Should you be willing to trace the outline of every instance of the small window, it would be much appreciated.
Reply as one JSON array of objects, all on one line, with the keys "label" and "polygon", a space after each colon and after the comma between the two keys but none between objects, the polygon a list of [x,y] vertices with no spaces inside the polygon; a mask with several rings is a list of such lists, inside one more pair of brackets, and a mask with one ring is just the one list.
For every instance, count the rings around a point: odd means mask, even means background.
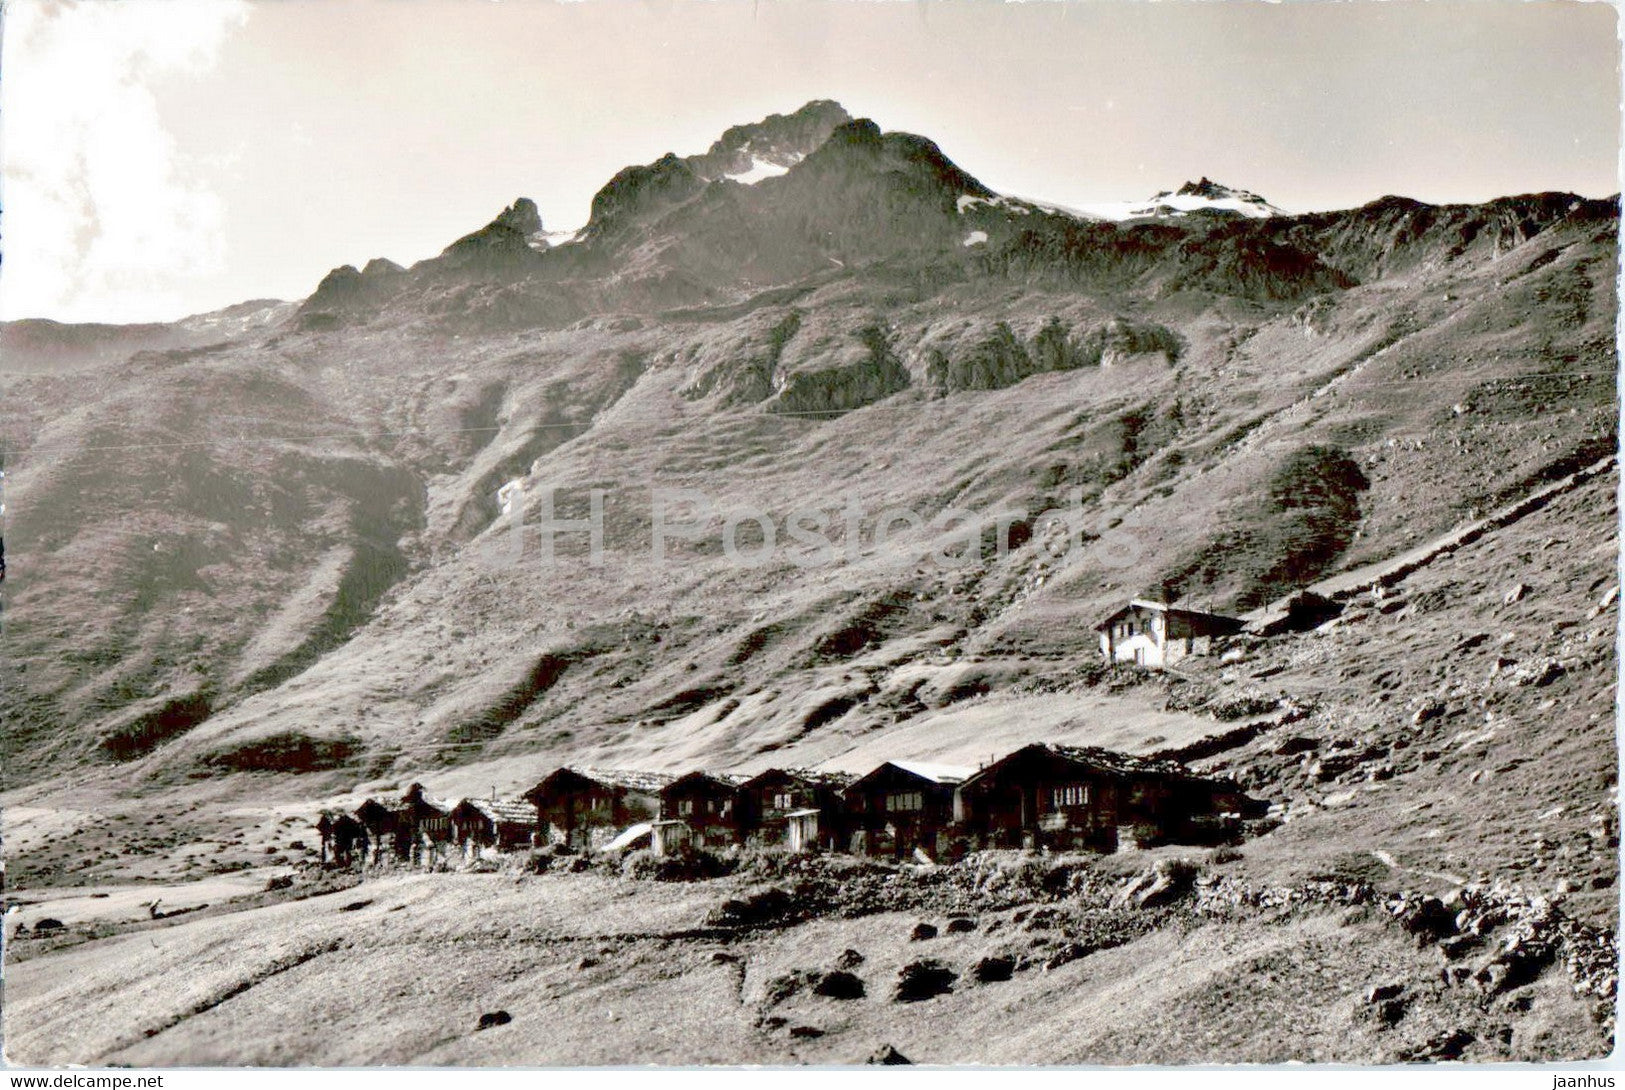
[{"label": "small window", "polygon": [[923,798],[920,792],[904,792],[902,793],[894,793],[887,796],[886,809],[890,812],[911,812],[923,809]]},{"label": "small window", "polygon": [[688,799],[684,799],[679,801],[679,813],[686,816],[692,814],[694,806],[693,800]]},{"label": "small window", "polygon": [[1089,800],[1089,789],[1087,785],[1079,784],[1073,784],[1054,788],[1051,793],[1053,807],[1057,809],[1087,805]]}]

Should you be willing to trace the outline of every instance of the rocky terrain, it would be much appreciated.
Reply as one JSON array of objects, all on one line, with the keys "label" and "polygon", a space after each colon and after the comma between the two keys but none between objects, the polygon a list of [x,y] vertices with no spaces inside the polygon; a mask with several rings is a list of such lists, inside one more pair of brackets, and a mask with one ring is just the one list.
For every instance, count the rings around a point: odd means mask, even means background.
[{"label": "rocky terrain", "polygon": [[1593,1055],[1605,1049],[1617,952],[1610,937],[1545,903],[1471,886],[1442,898],[1384,895],[1361,881],[1324,879],[1291,887],[1257,886],[1235,877],[1239,853],[1215,852],[1199,863],[1183,857],[1020,860],[992,856],[923,872],[854,861],[754,861],[734,875],[702,881],[657,881],[637,868],[557,856],[544,872],[383,876],[348,889],[312,888],[228,913],[79,930],[47,929],[21,941],[8,972],[9,1055],[32,1063],[375,1064],[855,1063],[1061,1063],[1490,1060]]},{"label": "rocky terrain", "polygon": [[[938,1000],[988,1024],[987,1054],[958,1053],[887,1000],[904,939],[840,1028],[794,1038],[762,1030],[761,977],[740,992],[729,961],[660,986],[731,1012],[707,1059],[859,1059],[886,1043],[914,1060],[1418,1059],[1434,1035],[1469,1058],[1582,1056],[1607,1052],[1613,1028],[1552,943],[1504,989],[1471,984],[1498,943],[1544,911],[1611,937],[1617,916],[1615,696],[1617,201],[1547,193],[1448,207],[1385,196],[1357,209],[1295,216],[1206,178],[1161,194],[1121,220],[995,194],[924,137],[890,132],[821,101],[726,133],[707,151],[626,168],[603,186],[581,231],[558,232],[523,198],[428,262],[337,269],[299,303],[258,302],[167,326],[103,327],[17,321],[2,329],[8,532],[3,764],[8,881],[34,918],[71,899],[66,946],[29,938],[8,980],[7,1043],[18,1058],[163,1060],[207,1053],[213,1008],[279,1010],[254,962],[223,959],[220,1003],[70,1027],[43,1013],[78,988],[138,986],[134,940],[98,930],[84,891],[304,874],[314,810],[424,780],[444,795],[521,791],[558,763],[754,771],[786,762],[862,771],[891,756],[968,763],[1044,738],[1176,755],[1275,802],[1274,827],[1222,862],[1197,860],[1211,890],[1359,888],[1367,894],[1290,909],[1290,927],[1267,927],[1254,906],[1215,922],[1192,891],[1174,915],[1132,916],[1127,944],[998,984],[1021,1002],[965,986]],[[637,1016],[589,1043],[587,1012],[654,974],[662,941],[709,959],[711,938],[658,938],[696,927],[744,876],[680,887],[624,877],[391,877],[420,927],[485,936],[525,904],[624,905],[637,951],[593,988],[528,932],[489,939],[514,982],[543,972],[584,1028],[546,1057],[514,1026],[464,1033],[486,1008],[521,1009],[472,991],[430,1048],[400,992],[400,1043],[339,1041],[315,1060],[596,1061],[642,1049],[678,1061],[680,1033]],[[302,955],[306,926],[333,936],[306,969],[275,973],[277,989],[356,957],[356,997],[396,941],[379,892],[376,908],[328,918],[332,897],[211,909],[191,919],[107,923],[156,929],[174,965],[252,934],[264,966]],[[1092,625],[1129,595],[1166,598],[1266,620],[1310,584],[1337,607],[1306,622],[1259,629],[1161,676],[1104,675]],[[1479,905],[1466,889],[1522,906],[1453,955],[1393,924],[1391,897],[1449,897],[1455,915]],[[837,915],[756,933],[746,972],[815,972],[856,940]],[[1187,1016],[1266,979],[1309,1021],[1297,1037],[1267,1040],[1222,1020],[1200,1041]],[[655,552],[655,492],[702,494],[710,510]],[[1140,972],[1158,976],[1158,1020],[1128,1023],[1103,995]],[[570,532],[546,555],[541,522],[588,517],[590,490],[603,490],[603,554]],[[823,514],[830,563],[810,563],[791,527],[794,513]],[[983,957],[1030,957],[957,935],[956,980]],[[1017,1032],[1031,1005],[1088,1033]],[[474,919],[458,908],[501,882],[509,907]],[[898,912],[1021,912],[925,899]],[[1423,1016],[1357,1022],[1402,994]],[[1105,883],[1114,891],[1153,861],[1125,856]],[[1403,992],[1357,1007],[1356,993],[1392,978]]]}]

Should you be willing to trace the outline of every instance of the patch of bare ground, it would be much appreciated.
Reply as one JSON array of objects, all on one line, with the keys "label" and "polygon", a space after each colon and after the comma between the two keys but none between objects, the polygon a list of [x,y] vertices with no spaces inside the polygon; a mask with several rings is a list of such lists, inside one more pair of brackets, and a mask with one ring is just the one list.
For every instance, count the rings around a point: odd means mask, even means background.
[{"label": "patch of bare ground", "polygon": [[1146,857],[1045,859],[995,852],[952,867],[900,869],[838,860],[755,860],[731,877],[697,882],[640,881],[593,873],[394,876],[368,881],[360,909],[345,912],[355,893],[320,896],[100,941],[17,963],[8,974],[7,1039],[11,1060],[28,1063],[508,1064],[857,1062],[887,1042],[918,1063],[1209,1062],[1222,1059],[1372,1062],[1454,1054],[1476,1060],[1592,1057],[1609,1050],[1611,951],[1587,954],[1598,935],[1552,908],[1470,890],[1457,896],[1462,922],[1417,895],[1395,896],[1354,881],[1262,888],[1236,877],[1234,853],[1162,853]]}]

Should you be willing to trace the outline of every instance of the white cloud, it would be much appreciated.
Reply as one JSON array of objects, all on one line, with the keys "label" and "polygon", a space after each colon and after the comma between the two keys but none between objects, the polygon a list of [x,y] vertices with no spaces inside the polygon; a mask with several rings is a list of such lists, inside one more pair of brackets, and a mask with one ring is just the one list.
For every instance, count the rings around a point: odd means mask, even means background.
[{"label": "white cloud", "polygon": [[38,0],[8,2],[0,83],[0,155],[3,159],[4,255],[0,270],[0,316],[127,321],[179,316],[188,287],[220,270],[224,258],[222,202],[187,169],[150,88],[154,81],[203,76],[214,67],[224,40],[249,15],[246,0],[86,0],[65,4]]}]

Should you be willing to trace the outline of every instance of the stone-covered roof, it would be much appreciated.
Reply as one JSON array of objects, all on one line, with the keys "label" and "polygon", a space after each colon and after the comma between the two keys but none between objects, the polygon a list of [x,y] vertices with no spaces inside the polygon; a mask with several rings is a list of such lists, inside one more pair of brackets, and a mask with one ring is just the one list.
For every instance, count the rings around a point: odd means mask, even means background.
[{"label": "stone-covered roof", "polygon": [[750,786],[771,775],[779,775],[808,784],[833,790],[840,790],[848,786],[857,779],[856,775],[849,772],[821,770],[802,768],[773,768],[760,773],[746,781],[745,786]]},{"label": "stone-covered roof", "polygon": [[702,770],[696,770],[675,778],[662,789],[663,794],[679,787],[686,787],[696,783],[727,789],[736,789],[742,787],[750,778],[740,774],[724,772],[713,772]]},{"label": "stone-covered roof", "polygon": [[[567,767],[556,769],[538,783],[537,787],[563,772],[586,779],[605,787],[620,788],[630,791],[648,794],[655,794],[676,778],[673,774],[624,769],[608,769],[589,766]],[[526,797],[536,793],[534,787]]]},{"label": "stone-covered roof", "polygon": [[1118,778],[1154,778],[1192,782],[1224,782],[1202,778],[1179,762],[1163,758],[1146,757],[1098,747],[1042,742],[1024,746],[979,770],[966,781],[969,786],[1005,767],[1014,760],[1029,756],[1036,750],[1086,767],[1094,771]]},{"label": "stone-covered roof", "polygon": [[481,798],[467,798],[462,803],[475,810],[494,823],[534,825],[537,816],[535,808],[530,804],[516,800],[497,800]]}]

